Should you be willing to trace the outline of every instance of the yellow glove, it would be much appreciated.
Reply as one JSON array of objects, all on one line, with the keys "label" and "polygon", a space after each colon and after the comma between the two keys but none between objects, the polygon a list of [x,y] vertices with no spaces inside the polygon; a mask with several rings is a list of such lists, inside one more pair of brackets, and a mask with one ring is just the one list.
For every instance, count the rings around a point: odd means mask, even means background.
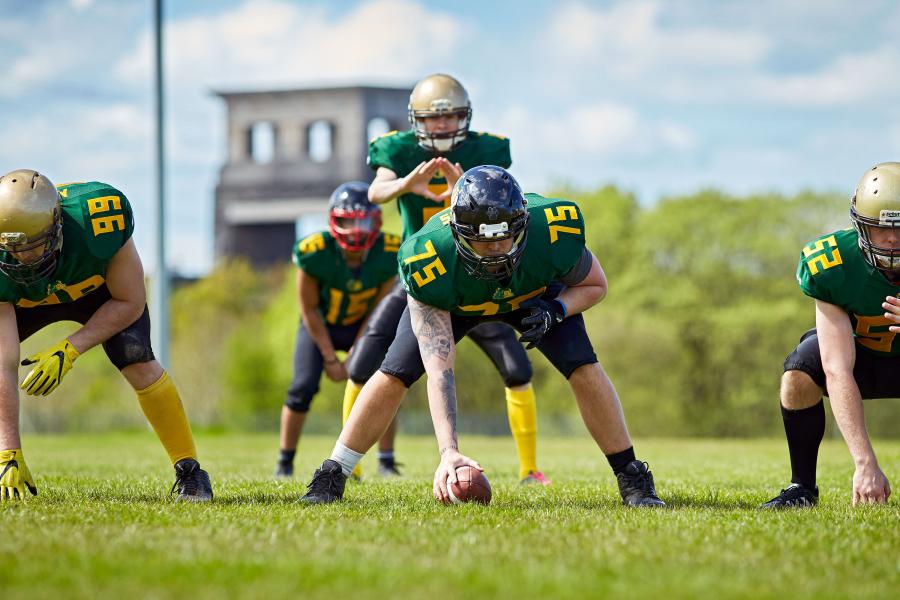
[{"label": "yellow glove", "polygon": [[80,353],[65,339],[50,348],[29,357],[21,362],[23,366],[37,363],[34,367],[20,384],[20,388],[30,395],[48,395],[58,386],[65,375],[72,367],[75,360]]},{"label": "yellow glove", "polygon": [[22,449],[0,450],[0,502],[19,499],[24,501],[26,486],[32,495],[37,495],[37,489],[24,460]]}]

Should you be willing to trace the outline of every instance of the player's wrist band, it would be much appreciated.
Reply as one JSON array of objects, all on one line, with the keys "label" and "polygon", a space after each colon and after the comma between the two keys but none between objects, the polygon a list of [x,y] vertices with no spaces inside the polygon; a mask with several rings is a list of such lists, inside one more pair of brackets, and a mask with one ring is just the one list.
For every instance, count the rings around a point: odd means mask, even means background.
[{"label": "player's wrist band", "polygon": [[560,299],[555,297],[554,301],[558,303],[562,309],[562,319],[566,318],[567,314],[567,307],[565,303]]}]

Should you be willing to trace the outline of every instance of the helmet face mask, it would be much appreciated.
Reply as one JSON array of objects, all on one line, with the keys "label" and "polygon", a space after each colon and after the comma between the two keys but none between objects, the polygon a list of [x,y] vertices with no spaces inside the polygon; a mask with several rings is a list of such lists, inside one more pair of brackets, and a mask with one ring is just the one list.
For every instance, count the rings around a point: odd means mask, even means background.
[{"label": "helmet face mask", "polygon": [[[858,234],[858,245],[867,263],[881,272],[892,281],[900,280],[900,243],[885,244],[885,237],[891,237],[900,242],[900,163],[881,163],[866,172],[858,185],[855,193],[851,200],[850,214],[852,223]],[[886,236],[881,232],[896,231],[894,236]]]},{"label": "helmet face mask", "polygon": [[[461,176],[453,190],[450,225],[458,255],[467,272],[475,278],[498,281],[508,280],[520,263],[527,243],[529,217],[524,196],[518,184],[512,176],[502,168],[493,166],[480,166],[469,170]],[[505,252],[485,254],[479,253],[473,243],[480,245],[505,240],[512,240]]]},{"label": "helmet face mask", "polygon": [[62,243],[62,218],[58,192],[50,180],[37,172],[28,170],[17,170],[0,177],[0,271],[14,282],[23,285],[33,284],[51,275],[56,267]]},{"label": "helmet face mask", "polygon": [[[472,113],[471,105],[466,90],[455,78],[442,74],[433,74],[419,81],[411,94],[408,109],[408,118],[419,143],[424,149],[437,153],[449,153],[464,142],[468,134]],[[456,126],[445,131],[430,131],[428,120],[437,117],[450,117],[456,119]]]},{"label": "helmet face mask", "polygon": [[381,228],[381,209],[367,200],[368,185],[361,182],[351,182],[340,185],[333,193],[329,203],[329,231],[340,247],[347,252],[366,252],[374,245]]}]

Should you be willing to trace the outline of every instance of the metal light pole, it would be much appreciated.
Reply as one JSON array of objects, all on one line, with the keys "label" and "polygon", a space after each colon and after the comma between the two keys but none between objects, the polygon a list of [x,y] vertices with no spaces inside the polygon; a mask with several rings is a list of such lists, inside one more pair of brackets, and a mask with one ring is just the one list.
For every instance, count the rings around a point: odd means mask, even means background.
[{"label": "metal light pole", "polygon": [[163,0],[155,0],[155,91],[156,113],[156,182],[157,192],[156,215],[156,246],[157,272],[155,280],[155,289],[152,294],[152,342],[156,358],[164,367],[168,367],[169,351],[169,278],[166,261],[165,224],[165,172],[164,149],[164,108],[163,45]]}]

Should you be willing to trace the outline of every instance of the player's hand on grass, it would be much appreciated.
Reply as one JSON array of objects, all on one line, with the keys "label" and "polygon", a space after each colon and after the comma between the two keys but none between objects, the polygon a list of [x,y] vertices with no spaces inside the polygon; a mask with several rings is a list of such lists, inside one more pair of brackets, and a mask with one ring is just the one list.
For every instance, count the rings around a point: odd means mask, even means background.
[{"label": "player's hand on grass", "polygon": [[0,450],[0,502],[5,502],[9,500],[25,500],[25,493],[26,489],[33,495],[37,495],[37,489],[33,479],[26,465],[21,449]]},{"label": "player's hand on grass", "polygon": [[889,331],[896,333],[900,333],[900,298],[893,296],[887,296],[882,306],[885,310],[884,316],[891,322],[897,324],[889,326]]},{"label": "player's hand on grass", "polygon": [[886,503],[891,493],[890,485],[886,477],[877,464],[875,465],[857,467],[853,479],[853,505],[859,504]]},{"label": "player's hand on grass", "polygon": [[335,356],[332,360],[325,360],[324,367],[326,375],[330,380],[337,382],[347,381],[348,375],[345,363],[341,361]]},{"label": "player's hand on grass", "polygon": [[441,195],[436,194],[427,187],[429,183],[439,168],[439,158],[435,158],[421,163],[402,179],[403,183],[403,193],[412,193],[434,201],[442,201]]},{"label": "player's hand on grass", "polygon": [[433,493],[435,498],[444,504],[452,504],[447,487],[448,483],[452,485],[457,482],[456,468],[469,465],[483,472],[483,468],[474,460],[459,453],[456,448],[450,447],[443,452],[440,463],[435,473],[433,485]]},{"label": "player's hand on grass", "polygon": [[30,395],[47,395],[57,388],[63,378],[72,367],[74,362],[80,354],[68,340],[64,339],[53,346],[49,348],[30,356],[21,362],[22,366],[35,365],[22,382],[19,387]]}]

